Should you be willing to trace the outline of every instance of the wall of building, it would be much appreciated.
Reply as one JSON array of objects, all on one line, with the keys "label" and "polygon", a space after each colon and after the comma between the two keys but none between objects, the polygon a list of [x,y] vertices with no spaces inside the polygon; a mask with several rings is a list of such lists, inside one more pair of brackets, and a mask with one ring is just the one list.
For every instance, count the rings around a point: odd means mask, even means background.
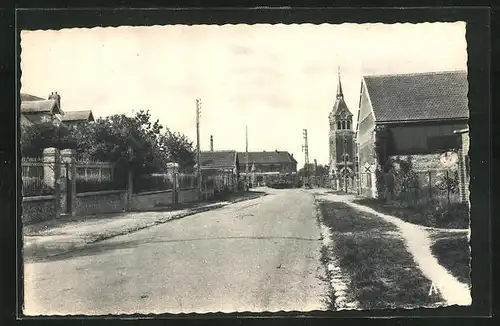
[{"label": "wall of building", "polygon": [[22,212],[21,214],[23,223],[28,224],[40,222],[48,220],[54,219],[56,213],[55,204],[55,200],[54,196],[37,196],[35,197],[27,197],[23,198],[22,207]]},{"label": "wall of building", "polygon": [[391,147],[393,155],[402,154],[422,154],[435,152],[441,149],[432,148],[428,141],[434,137],[447,137],[454,136],[454,131],[466,128],[466,123],[441,123],[439,124],[419,124],[392,126],[390,127],[391,135]]}]

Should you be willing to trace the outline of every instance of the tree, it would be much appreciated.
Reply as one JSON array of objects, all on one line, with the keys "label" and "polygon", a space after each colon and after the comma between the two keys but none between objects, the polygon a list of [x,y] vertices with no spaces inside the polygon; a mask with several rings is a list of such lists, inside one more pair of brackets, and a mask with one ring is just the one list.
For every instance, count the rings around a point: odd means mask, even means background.
[{"label": "tree", "polygon": [[117,114],[97,119],[94,123],[82,124],[76,126],[54,125],[50,123],[31,126],[24,128],[21,139],[22,156],[41,156],[43,149],[48,147],[65,148],[72,148],[76,149],[78,160],[90,160],[105,161],[114,163],[117,171],[117,177],[124,177],[123,173],[131,169],[137,174],[165,171],[167,162],[177,162],[183,170],[188,171],[192,170],[194,163],[194,153],[192,143],[185,135],[173,132],[162,126],[158,120],[152,122],[149,111],[140,110],[132,118],[122,114]]},{"label": "tree", "polygon": [[41,157],[45,148],[54,147],[59,149],[72,148],[76,148],[76,143],[71,136],[70,129],[64,125],[57,125],[51,122],[45,122],[47,123],[35,124],[23,127],[21,131],[20,145],[21,149],[21,155],[25,157]]}]

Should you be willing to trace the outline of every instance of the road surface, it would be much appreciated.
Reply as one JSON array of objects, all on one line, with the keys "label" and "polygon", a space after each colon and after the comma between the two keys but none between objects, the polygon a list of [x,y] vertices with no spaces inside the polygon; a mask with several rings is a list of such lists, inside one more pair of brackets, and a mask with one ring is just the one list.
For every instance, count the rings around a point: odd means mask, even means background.
[{"label": "road surface", "polygon": [[57,315],[76,314],[97,315],[106,314],[220,312],[305,311],[326,309],[325,301],[328,295],[328,285],[324,278],[325,272],[320,260],[321,239],[312,193],[298,189],[284,190],[269,190],[270,194],[264,197],[231,205],[224,208],[198,214],[97,243],[84,249],[46,262],[25,263],[25,315]]}]

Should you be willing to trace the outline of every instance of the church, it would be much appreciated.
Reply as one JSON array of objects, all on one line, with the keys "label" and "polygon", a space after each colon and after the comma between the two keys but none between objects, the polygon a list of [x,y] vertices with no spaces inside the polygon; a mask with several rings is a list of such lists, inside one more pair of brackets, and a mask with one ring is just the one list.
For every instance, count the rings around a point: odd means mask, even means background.
[{"label": "church", "polygon": [[355,174],[356,149],[355,142],[355,134],[353,126],[353,115],[349,109],[344,99],[339,70],[338,75],[338,81],[336,99],[332,109],[329,115],[329,141],[330,171],[330,180],[332,180],[332,188],[338,190],[346,190],[350,192],[356,191]]}]

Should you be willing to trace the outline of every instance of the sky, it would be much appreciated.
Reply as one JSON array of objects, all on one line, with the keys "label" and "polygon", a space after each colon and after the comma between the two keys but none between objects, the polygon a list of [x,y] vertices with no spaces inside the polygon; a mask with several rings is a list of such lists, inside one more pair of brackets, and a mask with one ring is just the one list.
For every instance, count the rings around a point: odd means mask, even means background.
[{"label": "sky", "polygon": [[67,111],[91,109],[96,118],[119,113],[130,115],[141,109],[150,110],[151,116],[173,131],[183,133],[196,143],[196,98],[201,98],[200,145],[202,150],[210,150],[210,134],[214,139],[214,150],[245,150],[245,126],[248,126],[248,151],[265,151],[283,150],[293,153],[300,166],[304,163],[303,142],[303,129],[308,129],[309,161],[317,160],[318,164],[328,164],[329,150],[329,126],[328,117],[335,100],[339,69],[345,100],[356,121],[362,75],[459,70],[467,70],[465,22],[450,23],[396,24],[368,24],[220,25],[178,25],[160,26],[22,31],[21,36],[21,92],[44,97],[56,91],[61,95],[61,108]]}]

